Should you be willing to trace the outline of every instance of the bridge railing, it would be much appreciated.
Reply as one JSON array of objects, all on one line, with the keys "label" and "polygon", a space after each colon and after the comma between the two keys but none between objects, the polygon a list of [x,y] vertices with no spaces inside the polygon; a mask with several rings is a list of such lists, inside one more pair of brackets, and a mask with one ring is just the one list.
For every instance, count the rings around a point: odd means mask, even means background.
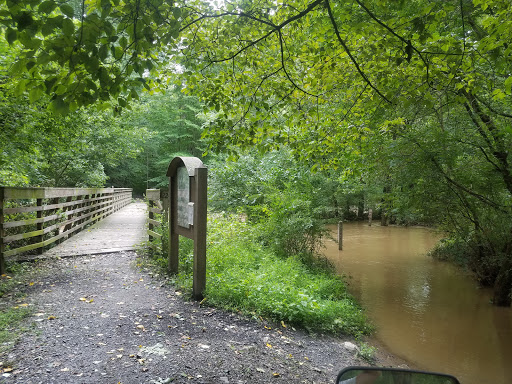
[{"label": "bridge railing", "polygon": [[0,272],[5,274],[5,259],[22,254],[42,254],[45,248],[57,242],[61,242],[75,234],[87,226],[91,225],[130,203],[132,198],[132,189],[124,188],[34,188],[0,187]]},{"label": "bridge railing", "polygon": [[162,214],[165,221],[168,222],[168,210],[169,208],[168,189],[146,189],[146,197],[149,206],[148,209],[148,246],[153,250],[160,252],[162,251],[161,246],[161,241],[162,235],[154,230],[162,225],[162,220],[156,220],[156,215]]}]

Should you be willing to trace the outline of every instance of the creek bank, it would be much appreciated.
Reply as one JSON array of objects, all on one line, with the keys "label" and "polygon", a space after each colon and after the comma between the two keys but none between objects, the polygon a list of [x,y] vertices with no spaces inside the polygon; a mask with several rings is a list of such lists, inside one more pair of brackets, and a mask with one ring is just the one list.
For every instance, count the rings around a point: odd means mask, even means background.
[{"label": "creek bank", "polygon": [[0,359],[4,366],[12,366],[12,371],[3,373],[0,379],[3,383],[165,383],[267,383],[271,380],[286,383],[332,383],[340,369],[350,365],[366,365],[355,353],[344,346],[345,341],[355,342],[349,338],[309,334],[288,326],[252,319],[185,300],[179,291],[136,267],[137,257],[134,252],[119,252],[110,254],[39,262],[37,277],[20,288],[26,295],[22,302],[34,311],[27,321],[33,325],[33,330],[23,334],[15,345]]}]

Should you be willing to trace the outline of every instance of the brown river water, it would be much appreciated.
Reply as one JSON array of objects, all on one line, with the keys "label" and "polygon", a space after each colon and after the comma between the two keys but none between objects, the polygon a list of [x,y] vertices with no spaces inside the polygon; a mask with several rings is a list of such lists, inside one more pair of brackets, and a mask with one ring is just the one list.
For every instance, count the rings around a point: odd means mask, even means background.
[{"label": "brown river water", "polygon": [[339,251],[335,241],[328,240],[323,253],[333,263],[340,274],[347,276],[351,293],[358,299],[376,328],[376,338],[391,353],[407,361],[415,368],[452,374],[460,380],[461,384],[512,383],[512,309],[495,307],[490,304],[491,292],[480,288],[476,282],[462,270],[450,264],[431,259],[426,254],[442,236],[428,228],[412,227],[382,227],[374,223],[371,227],[366,223],[345,223],[343,233],[343,250]]}]

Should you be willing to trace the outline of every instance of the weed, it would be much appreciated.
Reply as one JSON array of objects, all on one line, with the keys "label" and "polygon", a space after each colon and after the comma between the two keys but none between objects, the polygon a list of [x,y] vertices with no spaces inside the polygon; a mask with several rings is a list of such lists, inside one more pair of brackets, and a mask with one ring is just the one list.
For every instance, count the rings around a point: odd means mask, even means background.
[{"label": "weed", "polygon": [[[309,267],[303,263],[299,257],[281,258],[270,250],[259,245],[251,225],[238,221],[236,217],[210,216],[209,225],[207,259],[207,285],[205,297],[208,304],[252,315],[265,317],[317,331],[340,332],[354,335],[367,334],[371,329],[361,309],[347,292],[345,285],[341,279],[328,270]],[[189,252],[180,253],[180,272],[177,279],[178,286],[190,290],[192,280],[192,253],[190,248]]]},{"label": "weed", "polygon": [[376,347],[371,346],[364,342],[361,342],[359,346],[358,355],[363,359],[369,363],[374,363],[375,361],[375,355],[377,351]]},{"label": "weed", "polygon": [[[0,354],[8,349],[15,341],[23,330],[21,326],[22,321],[33,312],[28,306],[12,304],[8,300],[2,303],[0,314]],[[2,276],[0,280],[0,297],[3,297],[11,293],[11,299],[14,297],[18,298],[24,295],[16,288],[31,275],[33,265],[29,263],[14,263],[12,262],[7,264],[7,274]]]}]

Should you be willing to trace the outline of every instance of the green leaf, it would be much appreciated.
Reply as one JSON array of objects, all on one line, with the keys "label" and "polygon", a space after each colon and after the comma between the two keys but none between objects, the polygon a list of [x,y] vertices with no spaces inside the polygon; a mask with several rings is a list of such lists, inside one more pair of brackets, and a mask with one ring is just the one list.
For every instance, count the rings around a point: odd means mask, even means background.
[{"label": "green leaf", "polygon": [[6,39],[9,45],[12,45],[17,39],[17,31],[13,29],[9,28],[6,31],[5,36],[6,34]]},{"label": "green leaf", "polygon": [[116,60],[120,60],[123,57],[124,51],[121,47],[115,47],[114,52],[114,57]]},{"label": "green leaf", "polygon": [[62,30],[64,34],[64,35],[69,36],[73,35],[75,29],[73,21],[70,19],[64,19],[62,25]]},{"label": "green leaf", "polygon": [[504,84],[505,86],[505,91],[507,94],[511,94],[512,92],[512,76],[511,76],[506,79]]},{"label": "green leaf", "polygon": [[41,3],[38,7],[38,11],[43,13],[48,14],[52,12],[57,6],[57,5],[54,1],[50,0],[49,1],[45,1]]},{"label": "green leaf", "polygon": [[53,24],[52,26],[52,23],[47,22],[42,25],[41,30],[42,35],[45,37],[49,36],[53,32],[55,28]]},{"label": "green leaf", "polygon": [[61,12],[69,18],[73,18],[74,16],[74,9],[69,5],[64,3],[59,6]]},{"label": "green leaf", "polygon": [[27,80],[20,80],[16,85],[15,89],[14,90],[14,95],[18,97],[19,96],[20,96],[25,92],[26,88]]},{"label": "green leaf", "polygon": [[32,88],[29,93],[29,101],[32,103],[40,99],[43,94],[43,90],[39,87],[34,87],[36,88]]},{"label": "green leaf", "polygon": [[66,102],[61,98],[57,98],[51,101],[50,108],[56,113],[62,115],[67,115],[69,112],[69,106],[67,102]]},{"label": "green leaf", "polygon": [[128,43],[127,38],[124,36],[123,35],[119,41],[120,46],[124,49],[127,47]]},{"label": "green leaf", "polygon": [[49,93],[51,92],[58,79],[55,75],[54,77],[48,78],[50,79],[45,80],[46,92]]},{"label": "green leaf", "polygon": [[109,53],[109,49],[108,45],[105,44],[101,46],[98,53],[98,56],[101,61],[105,61],[108,57]]}]

